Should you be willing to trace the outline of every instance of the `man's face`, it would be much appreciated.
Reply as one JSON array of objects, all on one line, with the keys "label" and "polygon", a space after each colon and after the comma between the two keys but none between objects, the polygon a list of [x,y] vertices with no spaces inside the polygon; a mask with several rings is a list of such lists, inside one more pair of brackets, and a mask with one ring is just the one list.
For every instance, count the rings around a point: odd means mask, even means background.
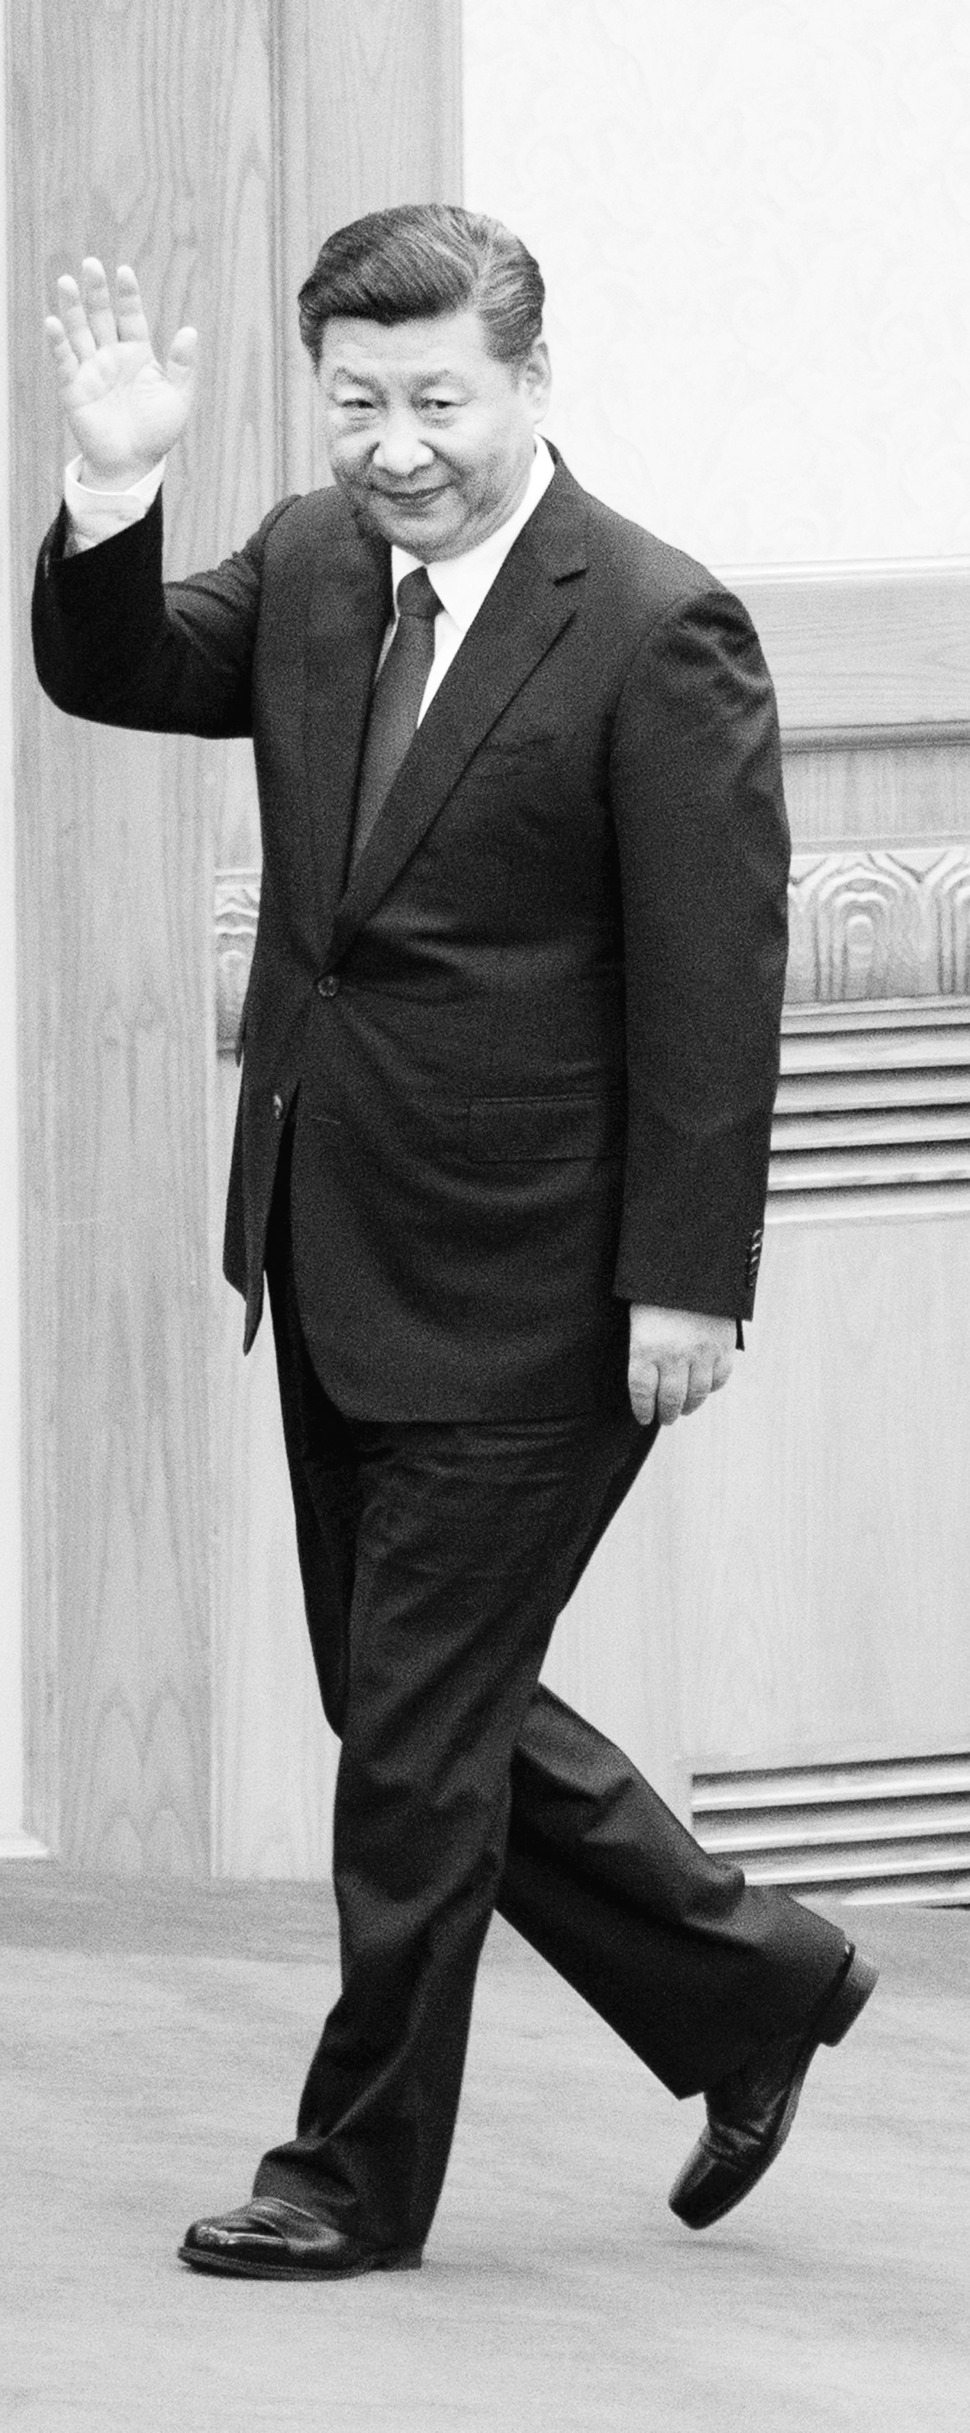
[{"label": "man's face", "polygon": [[478,313],[468,310],[386,326],[370,320],[338,317],[326,324],[320,368],[327,450],[334,477],[357,515],[371,530],[426,562],[457,555],[478,543],[507,519],[524,495],[534,452],[536,426],[546,408],[550,370],[545,345],[537,341],[523,365],[502,364],[489,353]]}]

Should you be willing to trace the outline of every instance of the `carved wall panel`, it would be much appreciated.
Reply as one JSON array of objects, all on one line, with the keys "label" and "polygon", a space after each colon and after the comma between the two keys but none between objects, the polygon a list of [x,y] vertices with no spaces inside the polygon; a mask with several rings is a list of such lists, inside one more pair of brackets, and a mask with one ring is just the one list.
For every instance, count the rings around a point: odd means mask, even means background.
[{"label": "carved wall panel", "polygon": [[[768,1215],[773,1221],[950,1213],[970,1204],[970,851],[926,846],[899,852],[851,852],[794,856],[790,896],[791,940],[781,1074],[774,1126]],[[215,927],[218,1050],[225,1055],[234,1049],[250,965],[258,910],[259,877],[253,869],[217,873]]]},{"label": "carved wall panel", "polygon": [[774,1124],[769,1214],[777,1222],[804,1218],[952,1213],[970,1204],[970,852],[961,847],[920,846],[904,850],[795,855],[790,893],[791,937],[780,1084]]},{"label": "carved wall panel", "polygon": [[794,856],[789,905],[790,939],[786,997],[789,1005],[906,998],[970,996],[970,851],[959,847],[920,846],[904,851],[839,852]]},{"label": "carved wall panel", "polygon": [[[794,856],[789,899],[790,943],[786,1001],[789,1008],[937,997],[970,997],[970,850],[920,847],[901,852],[852,852]],[[217,1030],[219,1052],[228,1052],[234,1045],[252,955],[259,901],[259,871],[251,868],[216,873],[215,920]]]}]

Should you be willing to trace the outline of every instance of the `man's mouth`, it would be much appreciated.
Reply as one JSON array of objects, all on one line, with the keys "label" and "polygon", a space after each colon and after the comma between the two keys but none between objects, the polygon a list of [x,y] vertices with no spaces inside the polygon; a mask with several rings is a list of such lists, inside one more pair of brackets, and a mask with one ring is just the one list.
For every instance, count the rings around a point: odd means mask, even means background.
[{"label": "man's mouth", "polygon": [[373,482],[369,486],[372,492],[389,503],[405,506],[425,504],[441,495],[445,485],[440,484],[423,490],[393,490]]}]

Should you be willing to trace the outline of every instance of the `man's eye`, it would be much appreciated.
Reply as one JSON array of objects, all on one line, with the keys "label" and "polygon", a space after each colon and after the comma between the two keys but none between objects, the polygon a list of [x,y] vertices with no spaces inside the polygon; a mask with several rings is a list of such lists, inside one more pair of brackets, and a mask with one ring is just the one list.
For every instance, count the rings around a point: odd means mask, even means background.
[{"label": "man's eye", "polygon": [[422,401],[422,411],[433,414],[445,414],[455,410],[456,400],[446,397],[428,397]]}]

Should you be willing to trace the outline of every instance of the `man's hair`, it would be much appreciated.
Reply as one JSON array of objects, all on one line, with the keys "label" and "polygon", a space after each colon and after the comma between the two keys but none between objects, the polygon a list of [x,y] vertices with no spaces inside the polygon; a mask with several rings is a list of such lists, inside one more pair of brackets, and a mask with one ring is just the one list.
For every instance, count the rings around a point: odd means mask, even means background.
[{"label": "man's hair", "polygon": [[499,221],[453,204],[409,204],[369,214],[334,232],[324,243],[313,269],[298,294],[300,334],[318,371],[327,321],[342,315],[387,325],[474,309],[481,320],[491,356],[510,365],[522,364],[541,331],[545,286],[537,263],[520,240]]}]

